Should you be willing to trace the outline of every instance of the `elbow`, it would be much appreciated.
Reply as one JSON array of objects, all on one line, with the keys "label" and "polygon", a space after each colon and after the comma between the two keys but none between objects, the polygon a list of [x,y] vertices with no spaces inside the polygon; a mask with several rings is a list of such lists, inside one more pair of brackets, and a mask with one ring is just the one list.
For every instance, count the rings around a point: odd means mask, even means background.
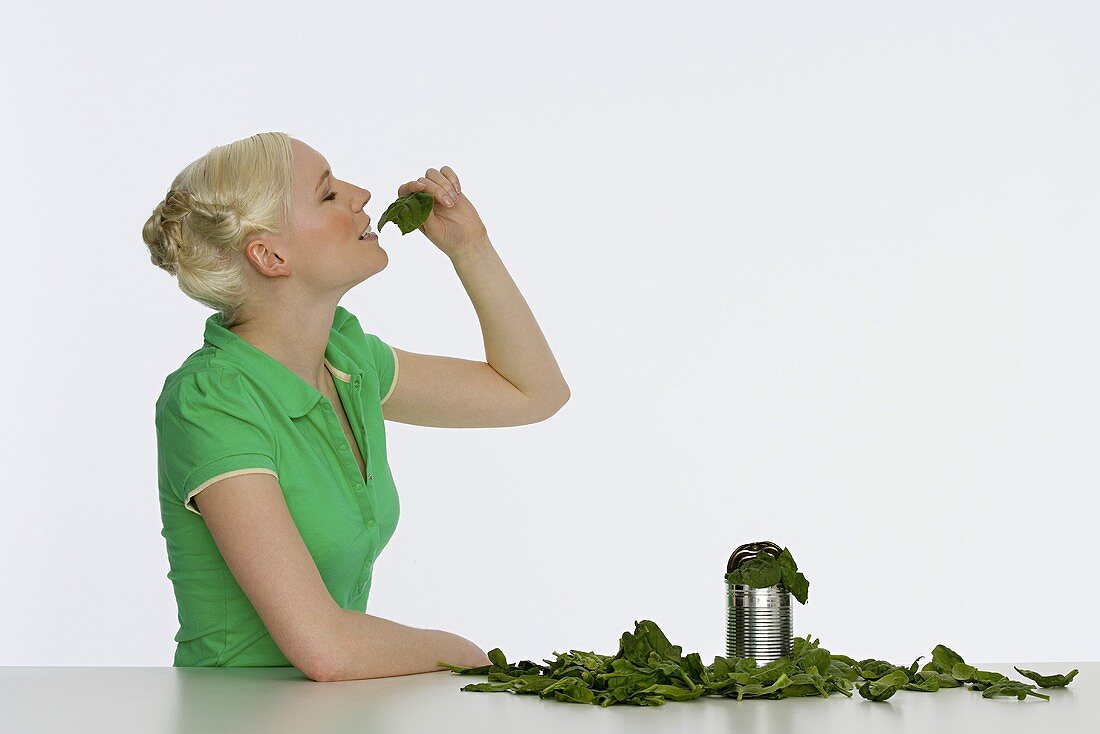
[{"label": "elbow", "polygon": [[299,670],[310,680],[317,682],[335,682],[343,679],[343,672],[338,662],[331,657],[315,660],[308,664],[299,666]]},{"label": "elbow", "polygon": [[567,384],[563,382],[552,403],[554,405],[553,412],[556,412],[568,402],[571,396],[571,393]]},{"label": "elbow", "polygon": [[559,411],[569,400],[571,395],[568,385],[564,385],[563,390],[551,414],[552,415]]},{"label": "elbow", "polygon": [[568,402],[570,395],[568,387],[565,387],[564,392],[551,401],[545,401],[543,410],[539,412],[536,422],[540,422],[548,419],[554,415]]},{"label": "elbow", "polygon": [[318,682],[332,682],[346,679],[346,659],[343,654],[343,646],[339,643],[340,635],[339,625],[342,622],[338,619],[331,622],[324,633],[319,633],[314,639],[314,644],[310,646],[311,652],[298,668],[308,679]]}]

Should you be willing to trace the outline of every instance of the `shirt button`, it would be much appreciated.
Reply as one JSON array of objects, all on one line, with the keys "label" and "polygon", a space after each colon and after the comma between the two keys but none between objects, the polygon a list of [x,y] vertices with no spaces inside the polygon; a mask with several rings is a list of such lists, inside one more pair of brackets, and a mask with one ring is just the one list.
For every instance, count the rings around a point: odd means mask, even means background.
[{"label": "shirt button", "polygon": [[374,481],[373,480],[373,474],[369,473],[368,472],[367,478],[368,482]]},{"label": "shirt button", "polygon": [[346,451],[348,450],[348,446],[345,444],[343,444],[339,447],[341,451]]},{"label": "shirt button", "polygon": [[356,489],[361,489],[363,485],[361,484],[363,483],[356,482],[354,486],[355,486]]},{"label": "shirt button", "polygon": [[373,519],[368,520],[368,526],[372,527],[376,525],[376,521],[372,518]]},{"label": "shirt button", "polygon": [[328,402],[324,402],[323,405],[325,410],[331,410],[331,406]]}]

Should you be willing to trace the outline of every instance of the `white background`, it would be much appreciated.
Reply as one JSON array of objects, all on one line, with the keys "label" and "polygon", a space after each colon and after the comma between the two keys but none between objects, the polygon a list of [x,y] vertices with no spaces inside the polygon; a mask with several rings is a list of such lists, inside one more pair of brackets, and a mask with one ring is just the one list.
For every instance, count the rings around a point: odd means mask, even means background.
[{"label": "white background", "polygon": [[[154,404],[166,376],[200,345],[207,310],[151,263],[139,231],[179,170],[217,144],[280,129],[321,151],[339,176],[373,192],[367,211],[376,221],[401,185],[445,164],[454,168],[548,340],[573,393],[551,420],[520,428],[447,430],[388,423],[389,459],[401,497],[401,524],[376,566],[367,612],[410,625],[452,631],[515,659],[540,660],[573,648],[614,654],[621,634],[647,618],[706,663],[725,653],[725,561],[738,544],[767,538],[790,548],[810,582],[809,605],[795,605],[795,634],[812,634],[834,652],[907,664],[943,642],[973,662],[1100,660],[1100,641],[1085,624],[1097,607],[1097,223],[1100,159],[1097,6],[1084,2],[642,3],[583,1],[538,6],[480,2],[350,3],[22,4],[7,12],[0,48],[4,68],[1,296],[5,324],[0,665],[171,666],[177,620],[158,508]],[[343,299],[367,329],[403,350],[484,360],[479,320],[448,258],[418,232],[401,238],[391,225],[380,237],[390,264]]]}]

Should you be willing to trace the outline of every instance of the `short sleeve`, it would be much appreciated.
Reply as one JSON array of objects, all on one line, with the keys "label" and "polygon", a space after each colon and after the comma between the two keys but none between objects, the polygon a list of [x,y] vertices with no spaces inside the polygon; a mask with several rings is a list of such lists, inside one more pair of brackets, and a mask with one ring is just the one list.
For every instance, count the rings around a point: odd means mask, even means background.
[{"label": "short sleeve", "polygon": [[173,494],[188,509],[200,515],[194,496],[215,482],[230,476],[251,473],[265,473],[276,476],[274,430],[256,402],[245,389],[239,374],[226,369],[212,369],[186,375],[156,403],[156,424],[160,472]]},{"label": "short sleeve", "polygon": [[397,381],[400,366],[396,353],[391,346],[384,342],[376,335],[364,332],[379,378],[380,401],[383,405],[390,396]]}]

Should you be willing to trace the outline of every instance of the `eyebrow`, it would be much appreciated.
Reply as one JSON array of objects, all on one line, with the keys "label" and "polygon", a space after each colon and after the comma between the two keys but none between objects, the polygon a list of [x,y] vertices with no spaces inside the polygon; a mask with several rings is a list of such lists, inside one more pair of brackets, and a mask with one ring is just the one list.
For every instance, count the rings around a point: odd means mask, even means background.
[{"label": "eyebrow", "polygon": [[326,169],[321,176],[320,180],[315,188],[315,192],[319,188],[322,183],[324,183],[325,178],[329,176],[331,172],[330,169]]}]

